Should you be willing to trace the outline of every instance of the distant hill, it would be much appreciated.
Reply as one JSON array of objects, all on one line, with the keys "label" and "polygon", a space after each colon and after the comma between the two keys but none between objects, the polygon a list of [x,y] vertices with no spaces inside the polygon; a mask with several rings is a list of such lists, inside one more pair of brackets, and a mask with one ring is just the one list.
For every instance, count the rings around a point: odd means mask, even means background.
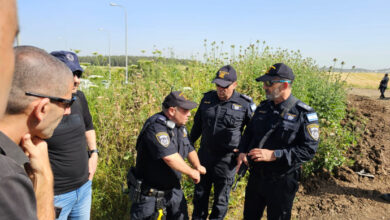
[{"label": "distant hill", "polygon": [[[390,68],[379,69],[375,70],[361,68],[349,69],[344,69],[336,68],[332,70],[335,72],[368,72],[373,73],[371,72],[380,73],[390,73]],[[329,67],[323,67],[320,69],[328,71],[329,69]]]}]

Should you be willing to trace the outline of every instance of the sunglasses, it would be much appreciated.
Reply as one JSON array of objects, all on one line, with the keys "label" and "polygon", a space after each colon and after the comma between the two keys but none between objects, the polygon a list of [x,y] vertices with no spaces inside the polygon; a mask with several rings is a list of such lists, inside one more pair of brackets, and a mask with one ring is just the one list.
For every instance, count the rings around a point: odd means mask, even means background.
[{"label": "sunglasses", "polygon": [[220,85],[216,84],[216,86],[224,89],[226,89],[232,84],[227,85],[229,86],[224,87]]},{"label": "sunglasses", "polygon": [[264,85],[268,86],[269,87],[273,85],[275,83],[283,83],[284,82],[291,83],[291,80],[272,80],[270,81],[264,81]]},{"label": "sunglasses", "polygon": [[38,97],[42,98],[46,98],[50,99],[50,101],[59,103],[63,103],[65,106],[65,108],[69,108],[77,98],[75,98],[77,97],[72,95],[72,98],[70,99],[65,99],[58,97],[49,96],[33,93],[29,92],[25,92],[25,95],[30,96]]}]

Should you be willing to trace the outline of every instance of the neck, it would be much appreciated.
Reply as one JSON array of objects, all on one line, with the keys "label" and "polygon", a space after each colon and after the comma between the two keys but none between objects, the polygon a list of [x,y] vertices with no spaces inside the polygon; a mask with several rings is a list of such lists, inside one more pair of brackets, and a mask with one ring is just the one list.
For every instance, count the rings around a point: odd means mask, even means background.
[{"label": "neck", "polygon": [[27,124],[27,117],[24,117],[24,115],[5,115],[0,121],[0,131],[2,132],[8,137],[16,144],[19,145],[22,138],[25,134],[29,132]]}]

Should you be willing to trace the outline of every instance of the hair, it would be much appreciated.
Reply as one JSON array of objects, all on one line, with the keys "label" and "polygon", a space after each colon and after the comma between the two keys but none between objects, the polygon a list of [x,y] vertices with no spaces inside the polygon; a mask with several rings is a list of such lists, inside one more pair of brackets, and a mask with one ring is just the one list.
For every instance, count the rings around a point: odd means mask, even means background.
[{"label": "hair", "polygon": [[69,86],[73,79],[72,71],[62,62],[42,49],[31,46],[18,46],[14,48],[15,56],[15,66],[13,80],[6,111],[7,114],[17,114],[25,110],[30,103],[38,98],[25,95],[25,92],[31,92],[45,95],[61,97],[66,95],[69,91]]}]

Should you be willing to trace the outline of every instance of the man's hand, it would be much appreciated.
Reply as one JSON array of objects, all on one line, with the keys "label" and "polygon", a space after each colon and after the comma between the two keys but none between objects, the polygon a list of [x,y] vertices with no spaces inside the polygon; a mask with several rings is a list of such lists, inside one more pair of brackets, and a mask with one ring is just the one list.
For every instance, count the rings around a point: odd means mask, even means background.
[{"label": "man's hand", "polygon": [[238,172],[243,161],[249,168],[249,165],[246,157],[246,153],[240,153],[238,157],[237,158],[237,159],[236,173]]},{"label": "man's hand", "polygon": [[201,166],[196,167],[196,170],[198,170],[200,174],[204,175],[205,173],[206,175],[206,168],[204,166],[200,165]]},{"label": "man's hand", "polygon": [[37,215],[39,220],[48,219],[55,219],[54,204],[54,185],[53,174],[51,168],[50,161],[48,155],[48,148],[46,142],[36,137],[32,138],[30,134],[25,134],[22,138],[20,145],[30,160],[29,170],[30,178],[33,177],[32,180],[34,187],[37,205]]},{"label": "man's hand", "polygon": [[189,174],[191,175],[189,175],[192,180],[193,180],[195,184],[198,184],[200,181],[200,174],[198,170],[193,169],[193,171]]},{"label": "man's hand", "polygon": [[27,134],[22,137],[21,145],[20,145],[24,151],[27,157],[29,157],[31,167],[34,175],[39,175],[46,178],[53,180],[53,176],[52,172],[49,158],[48,153],[48,147],[46,142],[39,138],[35,137],[31,138],[31,134]]},{"label": "man's hand", "polygon": [[263,149],[255,148],[248,153],[248,157],[249,155],[253,161],[258,162],[262,161],[266,162],[275,161],[276,159],[276,157],[274,155],[274,150]]},{"label": "man's hand", "polygon": [[96,153],[92,153],[88,161],[89,172],[89,176],[88,179],[92,181],[97,168],[98,158],[98,154]]}]

